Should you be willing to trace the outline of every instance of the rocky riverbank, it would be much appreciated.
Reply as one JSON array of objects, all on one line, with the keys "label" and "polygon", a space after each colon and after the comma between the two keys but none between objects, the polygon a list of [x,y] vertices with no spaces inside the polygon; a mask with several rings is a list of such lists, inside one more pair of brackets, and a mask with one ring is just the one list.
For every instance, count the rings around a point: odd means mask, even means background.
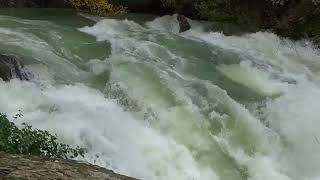
[{"label": "rocky riverbank", "polygon": [[44,158],[32,156],[14,155],[4,153],[0,151],[0,179],[28,179],[32,180],[41,179],[50,179],[73,180],[75,179],[80,180],[136,180],[136,179],[114,173],[113,171],[87,164],[83,164],[75,161],[67,160],[60,160]]}]

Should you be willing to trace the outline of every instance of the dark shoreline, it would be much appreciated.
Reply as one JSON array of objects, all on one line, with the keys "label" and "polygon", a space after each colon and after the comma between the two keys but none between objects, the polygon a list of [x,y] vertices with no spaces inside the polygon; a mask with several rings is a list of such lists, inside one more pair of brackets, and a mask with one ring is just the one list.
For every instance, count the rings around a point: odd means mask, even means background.
[{"label": "dark shoreline", "polygon": [[[320,48],[320,8],[310,6],[311,1],[305,0],[293,1],[287,5],[277,9],[270,7],[270,4],[259,4],[260,1],[249,5],[245,0],[242,4],[250,14],[254,14],[253,16],[249,15],[242,15],[240,24],[238,19],[232,19],[221,21],[210,18],[210,15],[206,16],[196,13],[195,7],[191,8],[190,5],[180,4],[187,6],[188,8],[175,9],[174,7],[168,7],[163,5],[160,0],[113,0],[114,2],[122,4],[128,7],[129,12],[152,14],[160,16],[167,14],[171,14],[175,13],[182,14],[190,18],[198,20],[204,20],[212,22],[213,26],[209,30],[222,32],[226,35],[239,35],[264,31],[272,32],[281,37],[290,39],[295,41],[307,39],[312,42],[316,48]],[[56,8],[71,9],[70,5],[63,0],[0,0],[0,8]],[[241,10],[238,12],[232,12],[233,16],[241,14]],[[308,11],[312,11],[314,13],[309,13]]]}]

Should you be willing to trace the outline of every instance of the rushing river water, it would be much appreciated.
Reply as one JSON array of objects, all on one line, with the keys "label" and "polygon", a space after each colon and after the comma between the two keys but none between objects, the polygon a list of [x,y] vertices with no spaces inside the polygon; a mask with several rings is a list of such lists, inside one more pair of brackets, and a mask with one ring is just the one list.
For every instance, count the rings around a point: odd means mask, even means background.
[{"label": "rushing river water", "polygon": [[0,81],[0,111],[11,117],[21,111],[24,116],[14,122],[18,124],[25,122],[37,128],[44,129],[57,134],[62,142],[87,148],[88,152],[85,157],[77,159],[102,166],[123,174],[147,180],[320,180],[320,51],[311,48],[306,42],[296,43],[280,39],[274,34],[260,32],[239,37],[231,36],[227,37],[220,33],[204,31],[205,27],[203,23],[192,21],[192,30],[179,34],[175,15],[156,18],[145,15],[128,15],[127,19],[121,18],[103,18],[78,16],[68,11],[54,10],[0,10],[0,53],[13,54],[24,59],[25,68],[33,74],[30,82],[15,80],[8,82]]}]

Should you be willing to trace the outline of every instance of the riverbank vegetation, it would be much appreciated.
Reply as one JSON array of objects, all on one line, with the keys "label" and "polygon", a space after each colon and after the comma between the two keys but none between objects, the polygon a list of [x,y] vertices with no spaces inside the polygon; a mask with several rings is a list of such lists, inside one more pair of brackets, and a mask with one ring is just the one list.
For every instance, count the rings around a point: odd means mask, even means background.
[{"label": "riverbank vegetation", "polygon": [[296,40],[304,38],[312,39],[316,43],[320,42],[320,0],[228,0],[224,1],[216,0],[161,0],[167,9],[175,13],[181,13],[193,18],[226,23],[234,24],[240,27],[243,32],[254,32],[262,30],[271,30],[281,36],[291,38]]},{"label": "riverbank vegetation", "polygon": [[66,0],[69,4],[77,10],[80,11],[90,12],[91,13],[102,16],[107,16],[111,15],[122,14],[126,12],[128,10],[124,6],[115,4],[111,2],[109,1],[111,0]]},{"label": "riverbank vegetation", "polygon": [[[43,131],[38,129],[33,129],[31,126],[24,124],[22,128],[18,128],[14,123],[10,122],[6,116],[0,113],[0,151],[13,154],[19,154],[30,155],[43,156],[53,158],[61,158],[66,159],[84,155],[84,149],[77,147],[73,148],[68,145],[58,142],[56,136],[51,134],[47,131]],[[23,115],[19,114],[14,117],[18,118]]]}]

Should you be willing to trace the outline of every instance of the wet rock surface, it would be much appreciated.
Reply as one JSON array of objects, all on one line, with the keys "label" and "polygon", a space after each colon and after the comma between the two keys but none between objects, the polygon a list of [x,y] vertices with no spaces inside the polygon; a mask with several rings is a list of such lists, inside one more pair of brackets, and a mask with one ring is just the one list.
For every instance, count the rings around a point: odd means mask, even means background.
[{"label": "wet rock surface", "polygon": [[189,30],[190,28],[191,30],[191,26],[190,23],[189,23],[187,18],[183,15],[179,15],[178,14],[177,19],[179,23],[180,30],[178,31],[181,33]]},{"label": "wet rock surface", "polygon": [[17,78],[21,80],[29,80],[27,73],[24,71],[23,66],[19,59],[17,57],[9,55],[4,55],[0,54],[0,78],[5,81],[9,81],[11,79]]},{"label": "wet rock surface", "polygon": [[110,170],[105,169],[100,167],[86,164],[79,163],[75,161],[67,160],[61,160],[49,159],[38,157],[31,156],[13,155],[0,152],[0,180],[11,180],[15,179],[36,180],[43,179],[76,180],[137,180],[137,179],[117,174]]}]

